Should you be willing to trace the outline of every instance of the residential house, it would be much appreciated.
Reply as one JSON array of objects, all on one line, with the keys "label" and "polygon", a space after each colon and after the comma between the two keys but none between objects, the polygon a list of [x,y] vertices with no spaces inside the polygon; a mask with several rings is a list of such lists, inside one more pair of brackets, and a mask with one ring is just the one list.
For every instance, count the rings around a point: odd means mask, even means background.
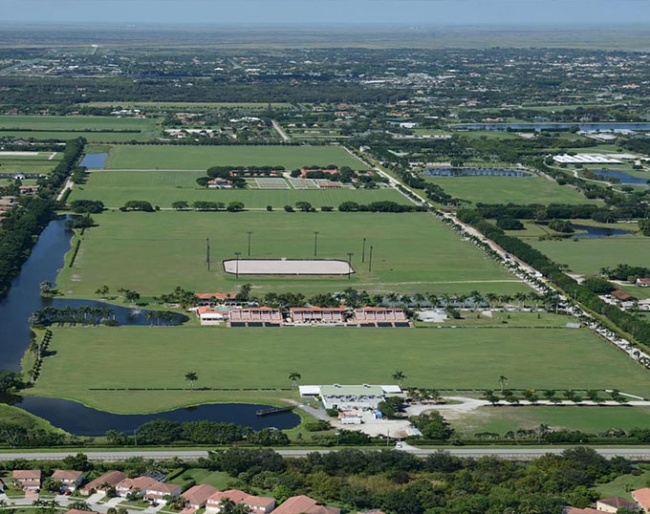
[{"label": "residential house", "polygon": [[83,472],[79,471],[59,470],[55,470],[52,476],[52,480],[61,482],[61,491],[68,491],[72,492],[76,490],[83,480]]},{"label": "residential house", "polygon": [[316,501],[309,497],[304,495],[294,496],[289,498],[274,511],[274,514],[340,514],[341,510],[340,509],[319,505]]},{"label": "residential house", "polygon": [[12,477],[13,484],[25,491],[38,491],[41,486],[41,470],[14,470]]},{"label": "residential house", "polygon": [[635,503],[620,497],[613,497],[609,498],[603,499],[597,501],[596,506],[596,510],[608,513],[615,514],[619,509],[623,508],[635,511],[639,510],[639,506]]},{"label": "residential house", "polygon": [[632,491],[631,494],[633,498],[643,510],[646,514],[650,512],[650,488],[644,488]]},{"label": "residential house", "polygon": [[88,495],[98,491],[105,491],[110,488],[114,487],[119,483],[127,478],[123,472],[119,471],[110,471],[93,480],[82,487],[79,491],[84,495]]},{"label": "residential house", "polygon": [[143,495],[147,489],[149,487],[157,481],[155,479],[148,477],[140,477],[136,478],[127,478],[119,482],[115,487],[117,494],[122,497],[125,497],[130,494]]},{"label": "residential house", "polygon": [[181,486],[174,484],[168,484],[156,481],[144,489],[144,498],[150,501],[154,502],[162,500],[168,497],[175,497],[180,495],[182,490]]},{"label": "residential house", "polygon": [[641,286],[642,287],[650,287],[650,278],[637,278],[637,282],[636,280],[637,285]]},{"label": "residential house", "polygon": [[226,498],[236,504],[243,504],[246,508],[247,512],[254,514],[267,514],[274,510],[275,504],[275,499],[267,497],[260,497],[249,494],[239,490],[230,490],[226,491],[219,491],[211,496],[206,503],[206,511],[210,513],[218,513],[221,509],[221,504]]},{"label": "residential house", "polygon": [[209,498],[219,491],[218,489],[210,485],[204,484],[200,484],[192,487],[186,491],[181,495],[186,505],[192,508],[197,509],[204,507]]}]

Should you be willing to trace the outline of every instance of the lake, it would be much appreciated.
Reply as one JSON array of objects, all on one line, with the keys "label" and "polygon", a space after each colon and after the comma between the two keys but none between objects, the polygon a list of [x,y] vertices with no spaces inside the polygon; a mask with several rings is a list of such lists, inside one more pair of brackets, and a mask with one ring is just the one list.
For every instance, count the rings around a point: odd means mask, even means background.
[{"label": "lake", "polygon": [[575,229],[586,232],[572,235],[571,238],[576,239],[583,239],[600,238],[616,236],[629,236],[634,234],[634,232],[614,228],[590,226],[586,225],[572,224]]},{"label": "lake", "polygon": [[182,422],[206,420],[229,423],[250,427],[255,430],[270,427],[281,429],[293,428],[300,423],[300,417],[291,411],[261,417],[256,415],[256,411],[270,406],[251,404],[204,404],[193,407],[181,408],[154,414],[116,414],[97,410],[76,402],[64,399],[29,396],[24,396],[14,405],[37,416],[47,420],[53,425],[77,436],[103,436],[107,431],[112,429],[132,435],[141,424],[157,419],[164,419]]},{"label": "lake", "polygon": [[647,182],[650,178],[650,173],[647,178],[641,178],[630,175],[624,172],[619,171],[597,170],[589,170],[596,174],[619,179],[619,184],[624,185],[647,185]]}]

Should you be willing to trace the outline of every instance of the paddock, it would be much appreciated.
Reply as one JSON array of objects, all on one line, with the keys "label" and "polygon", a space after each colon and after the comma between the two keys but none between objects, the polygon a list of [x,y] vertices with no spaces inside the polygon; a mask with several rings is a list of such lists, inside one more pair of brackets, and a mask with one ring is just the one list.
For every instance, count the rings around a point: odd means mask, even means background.
[{"label": "paddock", "polygon": [[246,259],[234,259],[223,261],[224,271],[229,274],[250,275],[347,275],[355,272],[349,263],[343,260],[327,259],[300,260],[294,259],[270,259],[266,260]]}]

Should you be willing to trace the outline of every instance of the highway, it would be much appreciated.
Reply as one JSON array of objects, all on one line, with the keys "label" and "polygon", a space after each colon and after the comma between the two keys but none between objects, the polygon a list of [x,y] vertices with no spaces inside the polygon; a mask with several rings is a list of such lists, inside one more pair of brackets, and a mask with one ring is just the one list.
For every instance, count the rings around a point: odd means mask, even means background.
[{"label": "highway", "polygon": [[[92,461],[121,461],[134,457],[140,457],[156,460],[166,460],[176,457],[183,460],[191,461],[208,456],[208,450],[139,450],[125,451],[89,452],[81,449],[61,452],[39,452],[35,451],[8,453],[0,453],[0,461],[6,461],[16,459],[39,460],[61,460],[66,457],[82,452]],[[454,447],[442,449],[421,449],[406,445],[398,449],[420,457],[425,457],[436,452],[443,451],[457,457],[466,458],[497,457],[505,460],[526,461],[534,459],[546,454],[561,454],[565,448],[524,448],[520,447],[508,448],[462,448]],[[594,448],[596,452],[607,458],[622,457],[636,461],[650,461],[650,447],[638,447],[616,448]],[[275,451],[285,457],[302,457],[312,452],[326,453],[339,450],[337,449],[304,449],[288,450],[284,449]],[[384,448],[372,448],[367,451],[379,451]]]}]

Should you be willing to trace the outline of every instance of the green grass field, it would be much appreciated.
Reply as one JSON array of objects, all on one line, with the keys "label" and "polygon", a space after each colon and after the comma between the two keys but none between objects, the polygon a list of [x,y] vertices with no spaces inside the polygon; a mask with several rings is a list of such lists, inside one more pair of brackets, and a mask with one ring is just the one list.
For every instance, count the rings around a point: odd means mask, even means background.
[{"label": "green grass field", "polygon": [[597,274],[602,267],[614,267],[623,263],[635,266],[648,266],[650,257],[650,238],[637,235],[635,236],[621,236],[591,239],[552,241],[540,241],[533,239],[528,240],[529,244],[538,249],[560,264],[567,264],[572,272],[583,274]]},{"label": "green grass field", "polygon": [[202,468],[190,468],[174,479],[169,482],[172,483],[181,485],[188,479],[193,479],[198,484],[207,484],[222,490],[228,490],[228,484],[233,482],[233,478],[225,472],[217,471],[212,471]]},{"label": "green grass field", "polygon": [[[473,290],[509,293],[529,290],[526,286],[471,244],[462,240],[434,217],[425,213],[399,214],[365,213],[287,213],[283,211],[265,212],[215,213],[161,211],[154,213],[132,213],[110,212],[93,216],[99,226],[85,233],[73,268],[65,267],[58,279],[58,286],[65,294],[92,298],[96,289],[106,283],[113,291],[121,287],[137,290],[142,294],[155,295],[171,291],[177,285],[197,291],[236,291],[244,281],[253,283],[255,294],[272,290],[310,293],[341,290],[347,287],[383,292],[403,292],[468,293]],[[251,258],[312,258],[314,251],[314,231],[318,231],[318,258],[347,259],[347,252],[353,252],[352,264],[357,272],[350,277],[251,277],[237,281],[234,276],[223,273],[220,261],[234,258],[237,251],[247,258],[247,231],[251,231]],[[372,272],[368,272],[368,262],[361,264],[363,237],[367,238],[366,255],[368,260],[370,245],[374,247]],[[210,237],[212,270],[206,268],[206,240]]]},{"label": "green grass field", "polygon": [[133,146],[125,145],[112,147],[106,165],[107,169],[150,169],[205,170],[212,166],[226,165],[239,166],[283,166],[288,169],[293,169],[311,165],[329,165],[348,166],[357,170],[367,167],[340,147],[324,146],[186,146]]},{"label": "green grass field", "polygon": [[595,487],[595,490],[599,493],[601,498],[609,498],[614,496],[618,496],[626,499],[630,501],[634,501],[631,494],[632,491],[646,487],[650,487],[650,471],[644,470],[640,475],[636,476],[629,474],[623,475],[605,484],[600,484]]},{"label": "green grass field", "polygon": [[49,173],[58,164],[62,157],[62,153],[56,153],[52,156],[53,152],[39,152],[38,155],[4,155],[0,152],[0,173],[15,173],[19,172],[30,173]]},{"label": "green grass field", "polygon": [[68,140],[83,136],[90,141],[125,142],[133,140],[144,141],[152,138],[158,131],[158,121],[153,118],[142,119],[94,116],[0,116],[0,137],[29,138],[40,140]]},{"label": "green grass field", "polygon": [[354,201],[364,204],[376,201],[389,200],[404,204],[409,203],[405,197],[392,189],[360,190],[349,189],[327,190],[216,190],[199,187],[196,182],[197,177],[205,176],[205,172],[154,172],[103,171],[91,173],[87,184],[75,188],[69,200],[82,199],[102,200],[107,207],[118,208],[127,201],[135,199],[148,201],[163,208],[170,208],[173,201],[182,200],[192,203],[196,201],[212,201],[228,203],[232,201],[241,201],[249,208],[264,208],[269,205],[279,209],[288,204],[293,205],[299,201],[309,201],[316,209],[325,205],[336,207],[344,201]]},{"label": "green grass field", "polygon": [[543,204],[556,203],[567,203],[571,204],[592,203],[580,193],[568,187],[561,186],[556,183],[537,176],[527,177],[498,177],[494,176],[464,177],[422,177],[427,180],[441,186],[445,192],[455,197],[475,203],[511,203],[520,204],[539,203]]},{"label": "green grass field", "polygon": [[646,427],[650,422],[650,410],[646,407],[595,407],[575,406],[553,407],[548,406],[532,407],[483,407],[466,415],[456,418],[451,421],[452,426],[463,435],[472,436],[477,433],[488,432],[503,434],[511,430],[524,429],[534,429],[543,423],[548,425],[555,430],[563,429],[572,430],[578,430],[593,434],[597,434],[612,428],[619,428],[627,430],[637,427]]},{"label": "green grass field", "polygon": [[[45,359],[41,376],[30,394],[63,397],[78,400],[94,407],[117,412],[157,411],[174,406],[211,401],[230,401],[241,398],[242,391],[92,391],[88,388],[146,388],[187,387],[184,376],[189,369],[198,373],[197,387],[244,389],[291,387],[287,376],[294,370],[302,374],[302,384],[351,383],[386,383],[398,368],[406,375],[405,385],[442,389],[497,388],[499,375],[507,375],[509,388],[598,389],[615,388],[634,394],[650,396],[650,378],[644,369],[588,330],[495,328],[489,329],[330,329],[324,328],[238,329],[186,326],[181,327],[55,328],[51,348],[56,354]],[[269,395],[281,400],[292,392],[275,391]]]}]

